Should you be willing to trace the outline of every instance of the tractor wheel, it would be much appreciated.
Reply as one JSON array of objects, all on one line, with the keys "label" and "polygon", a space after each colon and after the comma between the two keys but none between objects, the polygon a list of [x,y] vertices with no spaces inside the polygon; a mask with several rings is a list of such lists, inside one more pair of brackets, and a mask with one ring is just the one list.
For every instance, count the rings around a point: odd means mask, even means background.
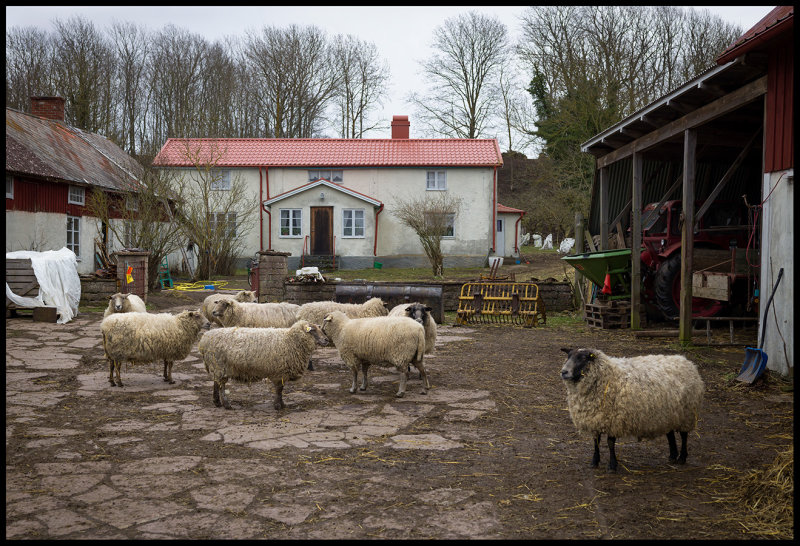
[{"label": "tractor wheel", "polygon": [[[676,253],[666,260],[659,268],[656,274],[654,285],[657,304],[664,317],[670,320],[675,320],[679,317],[680,311],[681,267],[681,253]],[[723,302],[702,298],[692,298],[692,317],[699,317],[713,316],[719,313],[723,307]]]}]

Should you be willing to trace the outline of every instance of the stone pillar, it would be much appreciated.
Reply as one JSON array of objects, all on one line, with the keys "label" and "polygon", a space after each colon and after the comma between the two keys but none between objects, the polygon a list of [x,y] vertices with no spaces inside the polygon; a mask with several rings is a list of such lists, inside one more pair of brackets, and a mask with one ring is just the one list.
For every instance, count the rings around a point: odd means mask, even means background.
[{"label": "stone pillar", "polygon": [[[123,249],[113,253],[117,264],[117,277],[120,283],[120,293],[132,293],[138,295],[146,304],[148,289],[148,261],[149,251]],[[127,273],[128,267],[132,267],[131,274],[133,278],[131,283],[127,283]]]},{"label": "stone pillar", "polygon": [[271,302],[279,302],[284,301],[285,295],[284,282],[288,274],[287,257],[292,253],[268,250],[264,251],[259,251],[258,280],[258,303]]}]

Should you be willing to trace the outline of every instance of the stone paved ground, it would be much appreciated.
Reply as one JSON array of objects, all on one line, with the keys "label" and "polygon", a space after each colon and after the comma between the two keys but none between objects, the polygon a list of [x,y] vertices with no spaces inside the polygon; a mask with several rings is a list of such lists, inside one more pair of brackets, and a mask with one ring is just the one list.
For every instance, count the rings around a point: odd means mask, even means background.
[{"label": "stone paved ground", "polygon": [[[273,410],[271,385],[228,383],[231,412],[211,403],[211,385],[195,347],[186,360],[175,364],[173,386],[162,382],[160,364],[122,368],[123,389],[109,386],[99,327],[101,313],[83,313],[66,325],[33,322],[26,317],[6,321],[6,537],[12,539],[217,539],[444,538],[648,538],[653,536],[739,538],[742,530],[715,500],[707,481],[727,471],[743,471],[768,462],[791,433],[792,399],[774,388],[763,392],[733,392],[721,378],[742,357],[738,354],[715,360],[703,352],[701,370],[709,388],[708,407],[690,445],[690,459],[684,467],[666,464],[666,442],[619,442],[618,453],[624,470],[614,475],[603,468],[589,469],[590,442],[574,433],[558,372],[563,361],[558,349],[562,344],[595,342],[601,348],[631,346],[631,339],[618,340],[581,327],[536,329],[440,326],[436,353],[425,360],[433,384],[427,395],[420,394],[420,381],[413,372],[404,399],[395,399],[397,372],[373,367],[367,393],[349,394],[350,375],[333,347],[314,352],[315,369],[284,390],[285,410]],[[190,308],[189,304],[170,307],[170,313]]]}]

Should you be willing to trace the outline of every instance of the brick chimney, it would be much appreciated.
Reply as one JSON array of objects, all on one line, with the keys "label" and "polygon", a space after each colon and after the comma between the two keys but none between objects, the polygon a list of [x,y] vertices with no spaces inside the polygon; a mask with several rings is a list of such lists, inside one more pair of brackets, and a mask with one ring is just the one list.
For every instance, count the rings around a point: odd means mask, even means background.
[{"label": "brick chimney", "polygon": [[409,131],[410,123],[408,119],[408,116],[394,115],[391,124],[391,139],[409,139]]},{"label": "brick chimney", "polygon": [[31,113],[36,116],[51,120],[64,121],[65,103],[65,99],[60,97],[36,96],[31,98]]}]

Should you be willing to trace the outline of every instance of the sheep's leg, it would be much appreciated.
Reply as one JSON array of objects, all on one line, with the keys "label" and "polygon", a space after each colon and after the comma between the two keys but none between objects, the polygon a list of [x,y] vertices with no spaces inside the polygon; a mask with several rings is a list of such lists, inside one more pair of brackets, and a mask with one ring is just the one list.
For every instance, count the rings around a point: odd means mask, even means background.
[{"label": "sheep's leg", "polygon": [[109,380],[110,384],[112,387],[116,386],[115,380],[114,379],[114,375],[115,363],[113,360],[109,359]]},{"label": "sheep's leg", "polygon": [[404,396],[406,388],[407,375],[408,371],[408,365],[405,365],[400,371],[400,378],[398,391],[395,396],[399,398]]},{"label": "sheep's leg", "polygon": [[281,380],[272,381],[275,389],[275,395],[274,402],[273,406],[275,410],[279,410],[285,408],[285,404],[282,399],[282,395],[284,387],[284,382]]},{"label": "sheep's leg", "polygon": [[357,387],[357,382],[358,370],[359,368],[358,363],[350,363],[350,367],[352,371],[353,376],[352,385],[348,392],[353,394],[356,393]]},{"label": "sheep's leg", "polygon": [[314,370],[313,366],[313,362],[311,358],[309,356],[309,359],[307,369],[312,371]]},{"label": "sheep's leg", "polygon": [[680,432],[682,442],[681,443],[681,451],[677,461],[680,464],[685,464],[687,456],[688,455],[687,450],[688,432]]},{"label": "sheep's leg", "polygon": [[594,452],[591,463],[591,467],[595,468],[598,466],[600,459],[600,455],[599,444],[601,436],[602,435],[598,434],[594,439]]},{"label": "sheep's leg", "polygon": [[420,375],[420,379],[422,380],[422,389],[421,394],[426,394],[429,387],[430,389],[430,383],[425,369],[422,360],[413,363],[413,365],[416,366],[419,371]]},{"label": "sheep's leg", "polygon": [[361,365],[362,375],[362,380],[360,390],[362,391],[366,391],[368,384],[368,370],[370,363],[366,361],[362,361]]},{"label": "sheep's leg", "polygon": [[607,441],[608,446],[610,454],[610,459],[608,468],[613,471],[617,471],[617,459],[615,453],[615,442],[616,438],[614,437],[608,436]]},{"label": "sheep's leg", "polygon": [[123,386],[120,375],[121,363],[123,362],[119,361],[114,361],[114,365],[116,378],[116,382],[118,387],[123,387]]},{"label": "sheep's leg", "polygon": [[219,382],[219,394],[222,404],[225,409],[231,410],[232,408],[225,392],[226,383],[226,379],[222,380],[222,378]]},{"label": "sheep's leg", "polygon": [[170,384],[174,384],[175,382],[172,378],[172,372],[173,362],[171,361],[164,360],[164,381]]},{"label": "sheep's leg", "polygon": [[220,400],[220,386],[218,382],[214,380],[213,391],[213,402],[216,407],[221,407],[222,404]]},{"label": "sheep's leg", "polygon": [[678,451],[674,431],[671,431],[666,434],[668,440],[669,448],[669,462],[675,462],[678,456]]}]

